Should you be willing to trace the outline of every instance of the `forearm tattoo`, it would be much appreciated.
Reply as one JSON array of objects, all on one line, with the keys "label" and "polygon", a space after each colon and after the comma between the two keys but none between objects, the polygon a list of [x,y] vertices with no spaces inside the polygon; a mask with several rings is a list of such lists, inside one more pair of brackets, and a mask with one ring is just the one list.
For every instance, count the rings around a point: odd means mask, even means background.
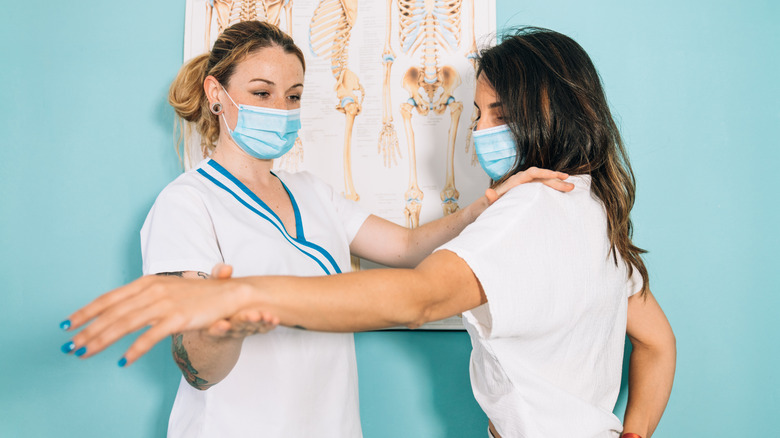
[{"label": "forearm tattoo", "polygon": [[210,383],[206,380],[197,376],[198,372],[192,365],[188,356],[186,349],[183,344],[183,335],[179,333],[173,335],[172,350],[175,362],[180,369],[186,381],[195,388],[200,390],[204,390],[214,385],[214,383]]},{"label": "forearm tattoo", "polygon": [[[173,276],[183,278],[184,271],[178,271],[174,272],[164,272],[158,273],[155,275],[162,276]],[[195,274],[200,278],[205,279],[209,279],[210,275],[203,272],[199,271]]]},{"label": "forearm tattoo", "polygon": [[[195,388],[200,390],[204,390],[214,385],[214,383],[210,383],[206,380],[198,376],[198,371],[192,365],[183,342],[183,335],[180,333],[173,335],[172,346],[172,352],[174,360],[181,371],[186,381]],[[173,276],[183,278],[184,271],[166,272],[155,274],[162,276]],[[209,275],[200,271],[196,273],[199,278],[208,279]]]},{"label": "forearm tattoo", "polygon": [[168,276],[183,277],[183,271],[180,271],[176,272],[163,272],[155,274],[155,275],[162,276]]}]

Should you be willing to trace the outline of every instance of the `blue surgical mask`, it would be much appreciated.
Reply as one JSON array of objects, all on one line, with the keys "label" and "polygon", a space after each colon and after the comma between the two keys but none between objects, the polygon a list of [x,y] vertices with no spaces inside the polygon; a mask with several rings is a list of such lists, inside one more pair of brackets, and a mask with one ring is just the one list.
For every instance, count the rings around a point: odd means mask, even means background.
[{"label": "blue surgical mask", "polygon": [[273,159],[281,157],[293,147],[298,136],[298,132],[301,127],[300,118],[300,109],[290,110],[282,110],[270,108],[236,104],[225,89],[226,94],[234,105],[239,109],[236,126],[233,131],[228,127],[228,131],[235,143],[251,156],[260,159]]},{"label": "blue surgical mask", "polygon": [[506,175],[512,168],[515,164],[517,153],[517,146],[513,135],[507,124],[485,129],[473,131],[472,136],[477,156],[482,167],[492,180],[497,181]]}]

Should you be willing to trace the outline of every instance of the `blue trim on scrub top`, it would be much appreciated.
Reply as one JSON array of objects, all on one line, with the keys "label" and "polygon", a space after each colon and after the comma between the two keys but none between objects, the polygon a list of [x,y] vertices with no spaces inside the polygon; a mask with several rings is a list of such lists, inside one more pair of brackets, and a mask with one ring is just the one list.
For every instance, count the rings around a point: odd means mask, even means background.
[{"label": "blue trim on scrub top", "polygon": [[[289,237],[298,243],[317,251],[329,261],[335,269],[337,273],[341,273],[340,268],[335,260],[328,251],[316,244],[305,239],[303,227],[299,209],[294,197],[291,192],[280,178],[271,172],[280,182],[290,197],[296,220],[296,237],[290,236],[285,227],[284,231]],[[213,168],[232,182],[248,196],[260,205],[275,218],[276,218],[284,229],[284,224],[275,212],[269,207],[253,192],[227,170],[218,163],[212,159],[207,163]]]},{"label": "blue trim on scrub top", "polygon": [[272,171],[270,173],[279,180],[289,197],[294,210],[294,214],[296,226],[296,235],[295,239],[298,240],[305,241],[304,231],[299,209],[296,201],[291,191],[287,187],[281,179]]},{"label": "blue trim on scrub top", "polygon": [[[275,218],[277,219],[282,226],[287,231],[283,223],[276,213],[253,192],[249,189],[239,180],[217,162],[212,159],[208,160],[209,165],[232,182],[243,192],[262,207]],[[299,232],[302,231],[300,225],[300,216],[298,212],[298,208],[294,198],[290,195],[292,205],[294,210],[296,222],[296,238],[292,238],[297,240],[300,236]],[[283,188],[289,193],[290,193],[282,181]]]},{"label": "blue trim on scrub top", "polygon": [[[269,222],[282,234],[285,239],[292,244],[291,240],[292,238],[267,216],[250,205],[239,196],[223,184],[210,175],[202,169],[197,169],[198,172],[217,186],[230,194],[243,205],[251,211],[255,213]],[[293,244],[294,247],[313,260],[320,266],[327,275],[332,274],[321,261],[311,254],[310,254],[299,247]]]},{"label": "blue trim on scrub top", "polygon": [[282,184],[289,196],[293,207],[296,221],[296,237],[290,236],[280,218],[258,197],[241,182],[220,165],[213,160],[209,160],[208,164],[236,185],[243,192],[262,207],[278,221],[282,228],[267,216],[250,205],[230,189],[210,175],[202,169],[198,169],[199,173],[211,181],[216,185],[229,193],[242,204],[249,209],[271,223],[285,238],[289,242],[300,251],[317,262],[327,275],[332,274],[327,268],[319,259],[293,243],[293,241],[301,245],[312,249],[318,252],[330,262],[336,273],[342,272],[338,264],[328,251],[320,246],[305,240],[303,232],[303,226],[299,208],[292,193],[278,176],[274,175]]}]

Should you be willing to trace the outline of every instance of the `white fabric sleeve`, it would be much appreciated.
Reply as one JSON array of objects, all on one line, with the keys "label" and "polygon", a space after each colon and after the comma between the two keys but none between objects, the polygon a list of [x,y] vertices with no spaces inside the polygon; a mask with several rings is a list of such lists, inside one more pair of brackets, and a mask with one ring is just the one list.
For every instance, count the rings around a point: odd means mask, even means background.
[{"label": "white fabric sleeve", "polygon": [[527,310],[533,307],[536,300],[522,281],[521,267],[525,264],[524,245],[529,237],[523,226],[524,218],[529,212],[539,192],[539,187],[534,184],[515,188],[505,195],[479,216],[475,222],[466,227],[458,237],[443,245],[436,250],[449,250],[457,255],[467,263],[484,290],[488,303],[464,313],[463,317],[476,328],[483,338],[493,338],[513,335],[534,322],[528,319],[535,316]]},{"label": "white fabric sleeve", "polygon": [[348,244],[352,242],[360,228],[370,214],[361,207],[357,202],[347,199],[342,195],[334,190],[331,186],[318,178],[309,172],[301,172],[306,176],[324,199],[333,206],[346,233]]},{"label": "white fabric sleeve", "polygon": [[640,292],[644,285],[643,279],[639,270],[634,267],[631,275],[628,281],[628,297],[632,296]]},{"label": "white fabric sleeve", "polygon": [[141,231],[141,240],[144,275],[155,274],[163,272],[198,271],[209,273],[215,264],[223,261],[218,245],[213,224],[207,208],[198,192],[192,187],[180,185],[167,186],[158,197],[147,217]]}]

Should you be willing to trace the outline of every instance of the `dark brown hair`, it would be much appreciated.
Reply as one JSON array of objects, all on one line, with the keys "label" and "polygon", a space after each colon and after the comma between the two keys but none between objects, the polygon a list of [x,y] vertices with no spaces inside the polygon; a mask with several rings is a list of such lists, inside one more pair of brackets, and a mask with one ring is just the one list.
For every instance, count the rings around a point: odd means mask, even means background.
[{"label": "dark brown hair", "polygon": [[251,20],[237,23],[225,29],[215,42],[211,51],[193,58],[182,67],[170,87],[168,100],[178,117],[179,140],[176,147],[178,152],[183,139],[188,136],[184,121],[192,123],[201,137],[201,149],[204,157],[212,152],[219,136],[219,120],[210,110],[204,87],[205,78],[210,75],[215,77],[220,83],[227,87],[237,65],[253,52],[269,47],[278,46],[287,53],[296,55],[305,70],[304,56],[291,37],[272,24]]},{"label": "dark brown hair", "polygon": [[600,79],[595,67],[584,49],[571,38],[551,30],[533,27],[524,27],[504,36],[499,44],[481,51],[477,73],[489,82],[496,92],[506,121],[515,137],[518,149],[518,157],[513,169],[503,180],[516,173],[534,166],[574,174],[587,174],[591,176],[591,190],[605,206],[607,217],[607,231],[615,264],[619,255],[629,264],[629,273],[638,268],[644,282],[642,294],[649,290],[649,277],[641,256],[645,251],[632,243],[632,225],[630,214],[635,198],[635,178],[619,132],[609,109]]}]

